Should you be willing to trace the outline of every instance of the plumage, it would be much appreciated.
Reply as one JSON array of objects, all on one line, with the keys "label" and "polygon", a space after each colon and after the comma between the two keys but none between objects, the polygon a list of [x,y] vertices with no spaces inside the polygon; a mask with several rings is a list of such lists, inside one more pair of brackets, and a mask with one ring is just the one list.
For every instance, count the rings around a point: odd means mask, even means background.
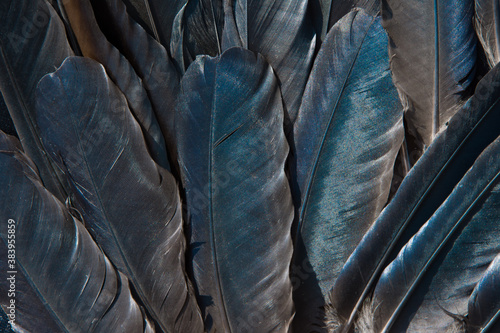
[{"label": "plumage", "polygon": [[456,321],[463,322],[466,314],[468,301],[474,287],[484,273],[491,262],[500,251],[500,185],[500,137],[486,148],[446,200],[428,221],[400,252],[398,256],[383,272],[375,288],[372,300],[375,309],[374,318],[374,326],[378,332],[398,332],[443,331],[456,325]]},{"label": "plumage", "polygon": [[283,129],[283,107],[277,80],[272,69],[261,56],[240,48],[231,48],[218,57],[199,57],[190,67],[182,79],[179,109],[176,115],[177,145],[183,187],[185,192],[190,244],[190,262],[200,305],[205,317],[205,329],[209,332],[288,332],[293,315],[292,288],[289,276],[289,265],[292,254],[291,225],[293,218],[293,208],[290,190],[285,172],[285,160],[288,154],[288,146]]},{"label": "plumage", "polygon": [[[91,59],[73,57],[66,60],[58,71],[43,78],[39,85],[37,101],[37,119],[45,146],[50,155],[65,172],[72,185],[72,201],[106,254],[121,271],[128,276],[136,291],[151,316],[164,332],[202,332],[202,321],[190,283],[185,275],[184,266],[185,239],[183,232],[180,201],[176,182],[170,173],[156,164],[149,156],[140,127],[130,112],[125,97],[106,75],[104,67]],[[75,83],[84,88],[85,94],[74,88]]]},{"label": "plumage", "polygon": [[499,93],[500,67],[496,67],[478,84],[475,94],[461,110],[451,119],[447,129],[440,134],[408,174],[394,197],[361,241],[343,268],[332,290],[331,300],[337,309],[343,309],[341,315],[353,323],[357,311],[361,306],[383,269],[395,258],[402,248],[432,215],[445,200],[458,182],[472,165],[480,153],[500,134],[500,130],[497,125],[500,120]]},{"label": "plumage", "polygon": [[484,275],[475,287],[470,297],[468,305],[468,320],[466,320],[468,332],[494,332],[500,328],[500,294],[499,296],[500,290],[499,286],[500,282],[500,254],[498,254],[488,268]]},{"label": "plumage", "polygon": [[59,66],[65,58],[73,54],[67,41],[63,25],[53,8],[44,0],[29,1],[25,0],[13,0],[11,1],[2,1],[0,5],[0,15],[2,22],[0,30],[0,89],[25,151],[36,164],[39,170],[41,178],[45,186],[61,200],[65,199],[65,191],[61,173],[48,159],[42,147],[33,113],[35,101],[34,93],[39,79]]},{"label": "plumage", "polygon": [[296,207],[296,222],[295,251],[292,269],[295,289],[294,298],[297,311],[294,322],[294,332],[311,332],[316,325],[324,325],[321,308],[325,305],[329,292],[343,265],[387,201],[391,183],[393,165],[403,138],[403,113],[397,92],[391,81],[387,51],[387,37],[378,19],[358,10],[351,13],[338,22],[330,31],[315,62],[293,132],[294,144],[292,166]]},{"label": "plumage", "polygon": [[126,97],[132,111],[141,126],[150,154],[157,163],[163,167],[168,169],[170,168],[165,146],[165,140],[159,125],[152,105],[143,82],[127,59],[111,44],[101,32],[95,19],[92,7],[89,0],[58,0],[62,1],[72,27],[84,56],[91,58],[103,64],[109,76]]},{"label": "plumage", "polygon": [[[0,131],[0,167],[3,171],[0,181],[0,185],[5,189],[0,196],[2,208],[0,213],[2,246],[14,245],[15,257],[14,271],[19,271],[37,293],[61,331],[66,332],[116,332],[120,330],[128,332],[154,332],[154,328],[144,315],[139,306],[132,298],[126,277],[119,273],[105,256],[86,230],[81,222],[72,217],[62,203],[43,187],[33,163],[23,154],[19,142]],[[41,327],[51,325],[42,321],[29,323]],[[29,301],[17,292],[20,298],[12,297],[16,302]],[[22,316],[23,312],[18,312],[17,316]],[[15,278],[18,273],[11,273]],[[39,320],[45,319],[40,315]],[[8,237],[15,234],[15,238]]]},{"label": "plumage", "polygon": [[432,0],[382,0],[383,24],[390,38],[389,49],[391,61],[391,68],[395,84],[399,90],[405,107],[405,119],[409,133],[413,136],[416,149],[423,151],[428,147],[439,131],[445,127],[448,121],[458,109],[460,105],[472,92],[476,69],[477,43],[473,25],[474,5],[473,0],[448,0],[444,1]]},{"label": "plumage", "polygon": [[475,13],[474,22],[478,38],[481,43],[487,57],[490,67],[494,67],[500,60],[500,6],[498,0],[475,0]]},{"label": "plumage", "polygon": [[274,69],[279,80],[286,112],[285,117],[285,123],[287,132],[291,130],[291,126],[295,121],[303,93],[314,59],[316,43],[316,35],[308,14],[308,2],[301,0],[286,1],[268,0],[264,1],[250,0],[235,0],[233,6],[236,27],[241,40],[242,45],[231,45],[244,47],[254,52],[262,54],[267,61]]}]

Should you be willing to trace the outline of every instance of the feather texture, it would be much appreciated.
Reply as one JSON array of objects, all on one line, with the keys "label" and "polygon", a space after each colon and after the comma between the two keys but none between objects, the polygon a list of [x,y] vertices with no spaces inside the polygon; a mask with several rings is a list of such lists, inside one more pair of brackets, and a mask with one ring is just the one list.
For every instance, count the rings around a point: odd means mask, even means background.
[{"label": "feather texture", "polygon": [[[122,331],[131,332],[154,332],[153,326],[145,319],[140,308],[132,298],[126,277],[116,271],[112,265],[92,239],[82,224],[71,216],[60,202],[42,186],[34,165],[22,152],[19,144],[15,139],[0,132],[0,168],[3,172],[0,181],[1,186],[5,189],[0,197],[2,208],[0,215],[2,221],[0,235],[4,248],[7,244],[14,245],[15,252],[14,269],[25,276],[29,283],[36,291],[62,332],[88,332],[92,331],[113,332]],[[17,301],[25,300],[22,295]],[[46,323],[38,323],[43,327]],[[15,238],[8,237],[15,234]]]},{"label": "feather texture", "polygon": [[456,321],[465,317],[469,298],[475,285],[480,279],[491,262],[500,251],[500,183],[500,137],[484,151],[447,199],[423,227],[406,245],[400,252],[398,256],[383,272],[373,294],[375,329],[381,332],[417,332],[424,331],[433,332],[442,331],[454,326]]},{"label": "feather texture", "polygon": [[416,140],[417,149],[423,150],[428,147],[435,136],[446,124],[456,111],[463,100],[470,95],[476,67],[476,38],[473,26],[474,4],[472,0],[448,0],[444,1],[432,0],[382,0],[383,24],[390,38],[389,50],[394,81],[400,92],[405,107],[408,130]]},{"label": "feather texture", "polygon": [[176,115],[176,125],[180,168],[185,191],[190,240],[192,268],[200,305],[205,314],[206,329],[210,332],[288,332],[293,313],[289,267],[292,251],[290,231],[293,215],[292,199],[284,168],[288,148],[283,129],[283,109],[277,80],[272,70],[262,57],[242,49],[232,47],[217,58],[200,57],[191,65],[182,80],[179,109]]},{"label": "feather texture", "polygon": [[287,131],[291,129],[291,125],[295,121],[304,89],[311,69],[315,54],[316,38],[314,30],[307,12],[308,2],[301,0],[286,1],[268,0],[264,1],[250,0],[235,0],[233,7],[235,24],[241,41],[241,45],[227,45],[231,46],[241,46],[263,55],[276,72],[280,85],[286,110],[285,121]]},{"label": "feather texture", "polygon": [[11,1],[2,1],[0,5],[0,15],[2,22],[0,30],[0,89],[25,151],[35,163],[39,170],[41,178],[45,186],[61,200],[65,200],[65,191],[61,173],[50,161],[43,150],[33,113],[35,102],[34,94],[37,83],[41,77],[57,68],[67,56],[73,55],[67,40],[63,25],[53,8],[44,0],[29,1],[25,0],[13,0]]},{"label": "feather texture", "polygon": [[470,297],[468,307],[468,317],[467,324],[468,332],[496,332],[500,327],[500,290],[499,286],[500,282],[500,253],[492,262],[486,272],[474,289]]},{"label": "feather texture", "polygon": [[296,246],[293,265],[295,290],[294,296],[297,312],[294,323],[296,332],[311,332],[315,328],[311,325],[322,325],[323,315],[320,310],[325,304],[329,291],[346,260],[385,205],[390,189],[393,165],[403,138],[403,113],[397,92],[391,81],[386,45],[387,37],[379,20],[360,10],[352,12],[337,23],[330,31],[315,62],[294,129],[294,149],[293,174],[297,183],[294,190],[297,210],[296,217]]},{"label": "feather texture", "polygon": [[[171,174],[154,163],[148,154],[139,125],[131,115],[125,98],[106,75],[103,67],[91,59],[73,57],[66,60],[59,70],[41,80],[38,90],[37,116],[44,144],[51,157],[65,170],[73,186],[74,203],[105,252],[119,269],[128,276],[149,312],[164,332],[202,332],[202,325],[199,310],[184,272],[184,255],[185,241],[183,233],[180,200],[175,180]],[[86,88],[84,94],[74,88],[75,83]]]},{"label": "feather texture", "polygon": [[394,259],[401,249],[432,215],[448,196],[458,182],[472,165],[479,154],[500,134],[500,130],[497,125],[500,120],[499,90],[500,86],[500,67],[496,67],[478,83],[474,97],[452,118],[446,130],[440,134],[406,177],[397,193],[361,241],[343,268],[332,290],[332,301],[335,308],[342,309],[341,315],[352,324],[357,311],[361,306],[367,295],[372,289],[374,283],[384,268]]},{"label": "feather texture", "polygon": [[490,67],[494,67],[500,60],[500,6],[498,0],[475,0],[475,26],[478,37],[486,54]]},{"label": "feather texture", "polygon": [[123,93],[126,97],[132,111],[141,126],[150,154],[157,163],[163,167],[169,169],[168,158],[166,152],[165,141],[146,90],[141,79],[127,60],[106,38],[100,30],[94,16],[93,10],[89,0],[57,0],[62,1],[72,27],[84,56],[91,58],[103,64],[109,76]]}]

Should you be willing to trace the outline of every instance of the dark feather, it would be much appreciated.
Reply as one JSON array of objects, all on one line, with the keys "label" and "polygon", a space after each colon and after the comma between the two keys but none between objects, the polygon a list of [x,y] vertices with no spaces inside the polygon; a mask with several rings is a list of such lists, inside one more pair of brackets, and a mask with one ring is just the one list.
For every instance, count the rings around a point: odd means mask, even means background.
[{"label": "dark feather", "polygon": [[2,23],[0,27],[0,89],[25,151],[38,167],[44,185],[61,200],[65,200],[65,191],[61,173],[50,161],[43,150],[33,113],[35,102],[34,92],[39,79],[59,66],[66,57],[73,54],[67,41],[63,24],[52,7],[44,0],[13,0],[0,2],[0,18]]},{"label": "dark feather", "polygon": [[[0,196],[2,210],[0,211],[1,225],[0,235],[5,247],[12,238],[8,235],[15,234],[15,253],[14,270],[23,275],[44,304],[53,321],[59,325],[59,331],[68,332],[154,332],[152,326],[145,318],[140,308],[132,298],[126,277],[118,273],[93,240],[83,225],[69,214],[62,203],[43,187],[33,164],[22,152],[17,140],[0,132],[0,168],[2,172],[0,184],[4,190]],[[28,301],[23,294],[15,302]],[[15,233],[8,231],[10,225],[15,225]],[[33,332],[41,331],[39,326]],[[38,319],[43,320],[40,312]],[[47,325],[38,321],[38,325]]]},{"label": "dark feather", "polygon": [[94,1],[95,11],[105,15],[106,20],[98,23],[108,36],[113,35],[113,43],[129,61],[140,78],[147,92],[166,143],[170,160],[170,164],[174,169],[177,163],[174,136],[174,108],[179,89],[179,74],[166,49],[145,32],[138,24],[131,20],[121,0],[110,0],[102,1]]},{"label": "dark feather", "polygon": [[100,30],[94,16],[93,10],[89,0],[60,0],[63,4],[84,56],[94,59],[104,65],[109,76],[126,97],[132,111],[141,126],[150,154],[157,163],[163,167],[169,169],[168,157],[166,152],[165,141],[145,87],[141,79],[137,74],[132,66],[127,60],[106,38]]},{"label": "dark feather", "polygon": [[299,0],[288,1],[268,0],[264,1],[250,0],[236,0],[233,6],[233,11],[235,23],[242,45],[227,45],[229,46],[242,46],[254,52],[262,54],[267,61],[274,69],[279,80],[286,110],[285,121],[287,131],[291,130],[291,125],[296,119],[302,96],[314,59],[316,42],[315,32],[307,14],[307,1]]},{"label": "dark feather", "polygon": [[498,0],[475,0],[475,26],[478,37],[486,54],[490,66],[493,67],[500,61],[500,6]]},{"label": "dark feather", "polygon": [[341,315],[352,323],[357,311],[372,288],[374,283],[384,268],[394,259],[401,249],[431,216],[450,194],[454,187],[472,165],[477,157],[500,133],[499,123],[500,119],[500,67],[495,67],[478,85],[474,97],[451,119],[448,127],[433,143],[407,176],[395,196],[357,247],[342,270],[332,292],[332,301],[336,309],[343,309]]},{"label": "dark feather", "polygon": [[[492,262],[484,275],[474,289],[470,297],[468,307],[467,332],[496,332],[500,327],[500,257],[500,253]],[[497,208],[499,204],[499,201],[497,201]],[[493,240],[493,242],[498,242],[498,240]]]},{"label": "dark feather", "polygon": [[430,219],[400,252],[398,256],[383,272],[374,291],[372,302],[375,310],[374,317],[374,329],[379,332],[441,332],[456,326],[463,326],[469,298],[475,286],[500,250],[500,168],[500,136],[484,151],[447,199]]},{"label": "dark feather", "polygon": [[422,151],[428,147],[439,131],[445,127],[448,121],[459,108],[461,102],[471,94],[476,70],[476,38],[473,26],[474,5],[473,0],[382,0],[382,10],[383,24],[390,38],[389,50],[394,81],[399,90],[405,107],[407,128],[415,139],[415,145]]},{"label": "dark feather", "polygon": [[296,248],[292,267],[295,287],[294,298],[297,310],[294,322],[296,332],[311,332],[313,323],[322,323],[323,317],[320,308],[325,304],[329,291],[345,262],[386,203],[390,189],[393,165],[403,138],[403,113],[397,92],[391,81],[387,51],[387,37],[378,20],[361,10],[352,12],[337,23],[329,33],[315,62],[294,129],[294,147],[293,175],[296,182],[294,193],[297,204],[296,223]]},{"label": "dark feather", "polygon": [[210,332],[287,332],[293,316],[292,289],[289,277],[289,266],[292,254],[291,225],[293,218],[293,206],[287,178],[284,169],[288,148],[283,129],[283,108],[277,80],[271,68],[259,54],[233,47],[216,58],[200,57],[191,65],[182,80],[179,109],[176,115],[176,125],[180,168],[185,191],[190,238],[192,269],[201,307],[205,314],[206,329]]},{"label": "dark feather", "polygon": [[107,255],[120,270],[128,276],[149,312],[165,332],[202,332],[202,321],[190,284],[184,273],[184,254],[185,242],[182,225],[181,208],[177,186],[172,174],[155,164],[148,154],[141,129],[130,113],[125,98],[107,76],[103,67],[91,59],[71,57],[67,59],[58,71],[41,79],[38,90],[37,120],[42,131],[42,139],[50,155],[66,172],[73,186],[74,205],[81,213],[96,239]]}]

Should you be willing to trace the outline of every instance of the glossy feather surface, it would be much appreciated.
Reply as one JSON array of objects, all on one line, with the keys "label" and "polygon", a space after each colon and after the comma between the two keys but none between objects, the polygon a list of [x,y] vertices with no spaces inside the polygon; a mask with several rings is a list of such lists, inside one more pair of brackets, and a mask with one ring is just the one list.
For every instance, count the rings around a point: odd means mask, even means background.
[{"label": "glossy feather surface", "polygon": [[289,265],[292,253],[291,228],[293,209],[289,185],[285,173],[285,160],[288,154],[288,148],[283,129],[283,108],[277,80],[272,70],[262,57],[244,49],[232,48],[216,58],[200,57],[190,67],[181,81],[181,97],[176,121],[179,161],[186,198],[192,268],[199,303],[204,313],[206,330],[210,332],[288,332],[293,314]]},{"label": "glossy feather surface", "polygon": [[488,60],[489,66],[494,67],[500,60],[500,3],[496,0],[475,0],[475,26],[478,38],[482,45]]},{"label": "glossy feather surface", "polygon": [[[1,212],[2,223],[0,235],[3,247],[10,243],[15,245],[15,268],[23,273],[28,282],[38,295],[55,322],[59,327],[58,331],[71,332],[107,331],[112,332],[123,330],[130,332],[155,332],[144,316],[139,306],[133,299],[129,290],[127,278],[119,273],[105,256],[86,230],[82,223],[69,214],[62,203],[43,187],[34,165],[22,152],[19,144],[15,138],[0,133],[0,168],[4,171],[0,179],[0,184],[8,190],[3,192],[0,198],[3,208]],[[9,225],[14,225],[15,232],[9,232]],[[51,325],[42,321],[39,325]],[[15,239],[8,236],[15,233]],[[21,297],[17,301],[26,300]]]},{"label": "glossy feather surface", "polygon": [[[141,299],[164,332],[202,331],[202,322],[190,284],[184,272],[184,259],[185,239],[183,233],[180,201],[176,182],[170,173],[154,163],[147,151],[140,127],[131,114],[124,97],[106,75],[104,68],[93,60],[82,58],[68,58],[57,72],[45,77],[40,83],[38,91],[38,122],[41,128],[43,141],[52,158],[65,170],[71,182],[75,205],[110,259],[129,277]],[[74,88],[74,81],[86,87],[85,94]]]},{"label": "glossy feather surface", "polygon": [[322,46],[310,77],[294,131],[294,179],[297,183],[294,190],[297,210],[296,219],[296,248],[292,267],[296,289],[294,295],[297,311],[295,320],[297,332],[311,332],[313,323],[323,322],[321,307],[325,304],[328,294],[345,262],[386,203],[389,193],[394,162],[403,137],[403,112],[396,90],[391,81],[387,51],[387,37],[379,21],[361,10],[350,13],[333,27]]}]

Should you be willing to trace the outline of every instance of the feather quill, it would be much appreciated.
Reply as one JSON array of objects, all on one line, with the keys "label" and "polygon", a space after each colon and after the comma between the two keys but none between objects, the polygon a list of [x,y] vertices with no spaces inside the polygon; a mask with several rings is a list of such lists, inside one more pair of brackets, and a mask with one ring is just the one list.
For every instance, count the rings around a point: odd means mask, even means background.
[{"label": "feather quill", "polygon": [[500,253],[492,262],[484,275],[474,289],[470,297],[468,305],[468,309],[467,332],[496,332],[500,327]]},{"label": "feather quill", "polygon": [[41,178],[45,186],[61,200],[65,199],[65,186],[61,172],[51,162],[46,155],[39,139],[39,130],[34,119],[35,91],[37,82],[46,74],[51,72],[60,65],[66,57],[73,54],[68,43],[63,25],[53,8],[45,0],[13,0],[0,2],[0,17],[2,21],[0,29],[0,89],[25,151],[35,163],[39,170]]},{"label": "feather quill", "polygon": [[336,24],[329,33],[315,62],[294,129],[293,178],[295,182],[294,192],[297,209],[296,218],[295,254],[292,268],[294,279],[294,299],[297,310],[294,325],[295,332],[311,332],[324,322],[322,310],[329,292],[343,265],[387,201],[391,183],[393,166],[403,139],[403,113],[396,89],[392,84],[386,47],[387,37],[379,20],[360,10],[350,13]]},{"label": "feather quill", "polygon": [[400,92],[405,109],[405,117],[408,131],[415,139],[416,148],[423,151],[428,147],[437,134],[459,108],[460,103],[471,95],[476,70],[476,37],[473,25],[474,5],[472,0],[448,0],[444,1],[432,0],[382,0],[382,10],[383,24],[390,38],[389,50],[394,81]]},{"label": "feather quill", "polygon": [[[68,332],[155,332],[150,322],[146,319],[141,309],[133,299],[129,290],[127,278],[116,270],[87,232],[82,223],[69,214],[63,204],[44,188],[39,178],[34,165],[23,153],[17,140],[0,132],[0,168],[2,172],[0,183],[3,189],[0,198],[2,208],[0,212],[1,224],[0,236],[5,247],[9,244],[15,246],[15,270],[24,275],[31,286],[39,296],[53,320],[59,327],[59,331]],[[15,226],[15,244],[9,235],[14,234],[11,226]],[[23,295],[15,301],[26,300]],[[38,323],[46,326],[50,323]],[[40,331],[38,326],[34,331]]]},{"label": "feather quill", "polygon": [[166,150],[165,141],[145,87],[141,79],[137,74],[132,66],[127,60],[106,38],[99,28],[94,16],[93,10],[89,0],[57,0],[62,1],[71,25],[76,36],[84,56],[95,60],[103,64],[106,69],[109,76],[126,97],[132,111],[142,128],[149,152],[155,161],[163,167],[169,169],[169,165]]},{"label": "feather quill", "polygon": [[293,208],[290,190],[284,168],[288,148],[283,129],[283,108],[277,80],[271,68],[261,56],[240,48],[231,48],[216,58],[200,57],[192,64],[182,79],[179,109],[176,115],[176,125],[180,167],[185,193],[190,239],[192,269],[201,309],[204,313],[206,328],[208,332],[288,332],[293,315],[292,288],[289,276],[289,266],[292,254],[291,225],[293,218]]},{"label": "feather quill", "polygon": [[[51,157],[65,170],[71,183],[75,206],[81,213],[96,239],[107,255],[119,269],[129,277],[149,313],[165,332],[199,332],[203,330],[201,318],[191,286],[185,275],[184,266],[185,241],[183,231],[180,202],[177,185],[172,175],[158,165],[149,157],[140,127],[130,112],[125,98],[107,76],[103,67],[91,59],[69,57],[55,73],[44,77],[38,86],[37,118],[44,144]],[[82,94],[75,86],[85,87]]]},{"label": "feather quill", "polygon": [[500,133],[500,129],[497,125],[500,121],[500,67],[496,67],[485,76],[477,86],[475,94],[468,102],[451,120],[446,130],[441,133],[405,178],[395,196],[381,214],[356,248],[343,268],[332,290],[331,297],[333,307],[341,311],[340,315],[348,321],[348,327],[353,323],[357,312],[372,289],[376,280],[383,270],[397,255],[401,249],[432,215],[450,194],[454,187],[472,165],[478,156]]},{"label": "feather quill", "polygon": [[415,236],[406,244],[397,257],[383,272],[374,291],[372,301],[375,309],[374,318],[374,328],[380,332],[439,332],[455,326],[457,320],[464,323],[469,298],[476,284],[500,250],[500,184],[500,137],[486,148],[443,204]]},{"label": "feather quill", "polygon": [[482,45],[487,57],[490,67],[494,67],[500,60],[500,5],[498,0],[475,0],[475,26],[478,38]]}]

